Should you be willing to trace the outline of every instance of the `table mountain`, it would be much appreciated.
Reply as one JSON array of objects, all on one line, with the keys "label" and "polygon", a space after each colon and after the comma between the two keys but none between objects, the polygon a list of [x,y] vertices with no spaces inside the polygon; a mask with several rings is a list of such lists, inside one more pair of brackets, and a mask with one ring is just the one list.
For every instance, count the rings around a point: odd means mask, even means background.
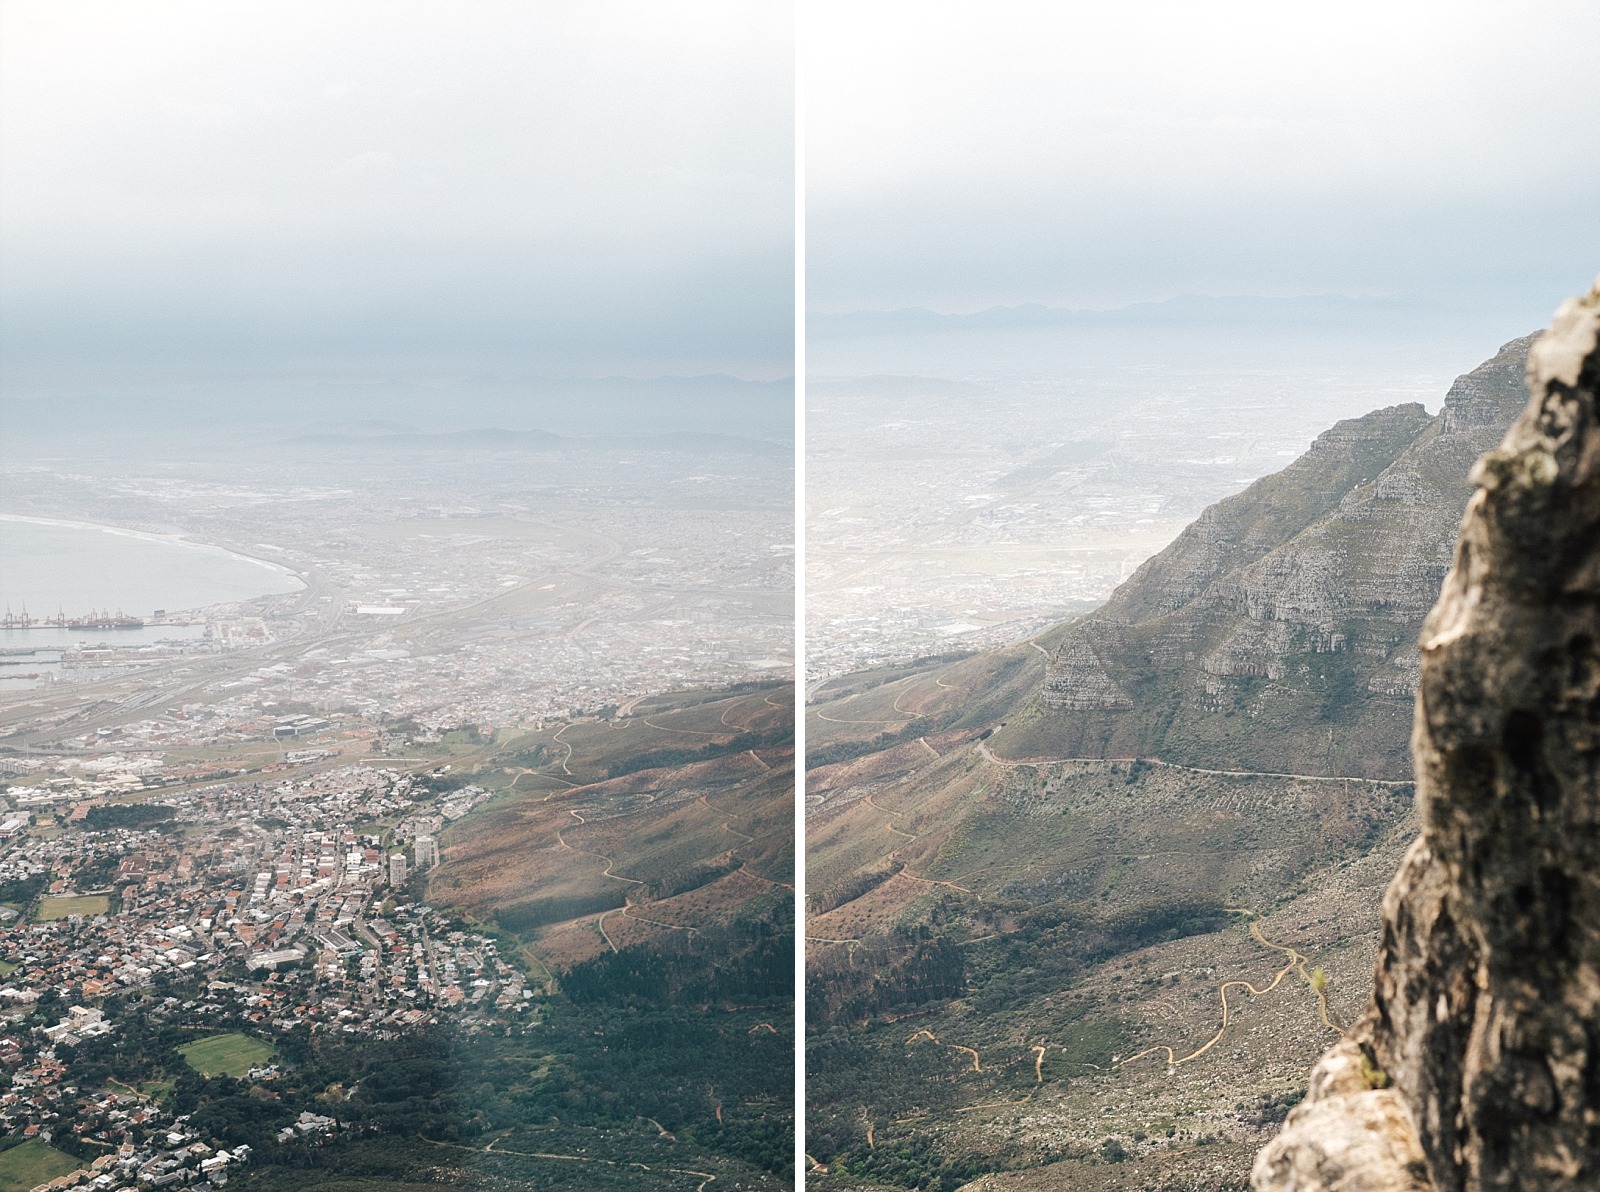
[{"label": "table mountain", "polygon": [[1210,507],[1168,547],[1131,576],[1101,609],[1042,639],[1053,646],[1039,697],[1001,733],[995,748],[1006,756],[1151,756],[1183,764],[1267,771],[1405,778],[1410,701],[1418,674],[1417,632],[1448,568],[1472,461],[1497,441],[1525,401],[1521,378],[1532,336],[1507,342],[1492,359],[1455,381],[1436,417],[1417,404],[1394,406],[1336,424],[1289,467]]}]

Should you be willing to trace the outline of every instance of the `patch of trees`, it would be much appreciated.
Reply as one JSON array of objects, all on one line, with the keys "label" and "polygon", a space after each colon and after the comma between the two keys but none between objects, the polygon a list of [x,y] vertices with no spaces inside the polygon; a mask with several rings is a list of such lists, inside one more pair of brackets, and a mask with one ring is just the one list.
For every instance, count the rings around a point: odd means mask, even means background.
[{"label": "patch of trees", "polygon": [[561,976],[562,991],[578,1005],[619,1004],[642,1006],[741,1004],[772,999],[791,999],[794,991],[792,917],[786,905],[768,917],[703,928],[691,937],[684,933],[658,943],[628,946],[574,966]]},{"label": "patch of trees", "polygon": [[49,875],[44,872],[23,877],[0,881],[0,902],[24,905],[32,902],[48,885]]},{"label": "patch of trees", "polygon": [[771,748],[792,743],[794,735],[792,724],[787,723],[765,730],[739,733],[727,742],[713,742],[696,746],[655,748],[624,756],[607,767],[605,777],[613,779],[647,769],[672,768],[734,755],[753,749]]},{"label": "patch of trees", "polygon": [[[924,723],[916,733],[908,729],[880,733],[870,738],[847,740],[825,745],[816,745],[808,743],[806,751],[806,765],[808,770],[855,760],[910,741],[929,730]],[[908,721],[908,725],[921,723],[917,721]]]},{"label": "patch of trees", "polygon": [[[473,1146],[502,1131],[538,1130],[541,1145],[524,1149],[555,1150],[546,1132],[581,1125],[585,1134],[578,1144],[599,1157],[608,1153],[593,1129],[633,1132],[642,1116],[656,1119],[685,1144],[733,1157],[779,1173],[789,1168],[792,1139],[792,1024],[783,1007],[734,1013],[670,1006],[659,1009],[611,1005],[579,1006],[557,998],[540,1026],[523,1034],[468,1034],[442,1026],[392,1039],[294,1031],[279,1044],[287,1070],[282,1084],[285,1105],[318,1096],[311,1108],[349,1123],[355,1132]],[[341,1167],[336,1148],[282,1155],[280,1162],[322,1169]],[[751,1028],[770,1018],[778,1033]],[[428,1158],[435,1165],[442,1156],[436,1148]],[[384,1171],[360,1170],[369,1178]]]},{"label": "patch of trees", "polygon": [[190,1125],[204,1134],[234,1142],[247,1142],[258,1151],[273,1145],[278,1131],[295,1120],[300,1110],[308,1106],[308,1098],[285,1098],[272,1092],[260,1095],[248,1085],[228,1076],[205,1077],[186,1067],[177,1073],[172,1103],[175,1113],[190,1115]]},{"label": "patch of trees", "polygon": [[869,941],[850,952],[826,954],[828,961],[812,966],[808,974],[806,996],[809,1022],[859,1022],[881,1013],[911,1008],[963,996],[968,990],[966,956],[957,943],[924,927],[902,929],[877,942]]},{"label": "patch of trees", "polygon": [[814,892],[808,892],[807,899],[808,907],[814,914],[822,914],[861,898],[903,870],[903,864],[896,862],[883,869],[857,875],[847,880]]},{"label": "patch of trees", "polygon": [[493,915],[494,921],[500,929],[513,934],[526,934],[549,924],[565,922],[587,915],[593,915],[622,907],[626,896],[623,890],[608,890],[597,893],[570,897],[537,899],[495,909]]},{"label": "patch of trees", "polygon": [[129,803],[123,804],[109,803],[94,806],[89,809],[84,824],[91,830],[111,830],[115,829],[144,830],[173,820],[177,810],[174,806],[157,803]]},{"label": "patch of trees", "polygon": [[428,798],[450,793],[473,783],[474,779],[472,775],[464,771],[451,771],[441,775],[428,774],[420,778],[416,783],[413,793],[419,801],[426,801]]},{"label": "patch of trees", "polygon": [[830,1170],[840,1176],[864,1178],[874,1182],[939,1192],[950,1192],[993,1169],[993,1162],[977,1154],[955,1155],[947,1153],[944,1145],[922,1135],[911,1135],[890,1140],[873,1148],[862,1146],[850,1148],[846,1153],[833,1155]]},{"label": "patch of trees", "polygon": [[1096,915],[1080,902],[1064,900],[1040,906],[1018,915],[1016,929],[984,951],[980,971],[974,975],[973,1005],[984,1013],[996,1013],[1009,1006],[1058,992],[1062,984],[1096,964],[1155,944],[1216,931],[1235,921],[1219,904],[1202,900],[1152,901],[1106,915]]},{"label": "patch of trees", "polygon": [[1260,1095],[1253,1106],[1249,1107],[1241,1116],[1241,1120],[1264,1129],[1278,1126],[1285,1120],[1290,1110],[1304,1099],[1307,1090],[1296,1090],[1291,1092]]},{"label": "patch of trees", "polygon": [[719,862],[705,862],[680,869],[652,882],[646,887],[652,900],[662,900],[695,890],[712,883],[742,867],[740,861],[729,858]]}]

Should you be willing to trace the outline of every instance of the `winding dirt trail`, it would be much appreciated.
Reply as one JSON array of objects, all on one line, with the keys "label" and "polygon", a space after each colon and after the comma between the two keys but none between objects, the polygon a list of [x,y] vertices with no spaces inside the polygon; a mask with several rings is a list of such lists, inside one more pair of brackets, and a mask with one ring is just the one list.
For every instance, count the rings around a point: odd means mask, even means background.
[{"label": "winding dirt trail", "polygon": [[[1228,991],[1241,987],[1257,998],[1273,991],[1292,973],[1297,973],[1318,997],[1320,1021],[1327,1027],[1342,1034],[1344,1030],[1330,1018],[1322,982],[1305,969],[1309,958],[1292,946],[1275,943],[1264,936],[1254,911],[1244,908],[1226,908],[1232,913],[1250,916],[1250,934],[1261,945],[1284,956],[1287,961],[1261,989],[1242,979],[1225,980],[1218,988],[1222,1006],[1222,1021],[1215,1034],[1197,1049],[1180,1056],[1170,1045],[1159,1045],[1114,1062],[1109,1069],[1084,1061],[1073,1061],[1080,1066],[1100,1071],[1114,1071],[1153,1055],[1164,1053],[1169,1070],[1199,1058],[1216,1046],[1226,1035],[1233,1014]],[[971,1047],[945,1042],[927,1028],[921,1028],[906,1039],[906,1046],[924,1040],[971,1056],[973,1073],[982,1073],[979,1051]],[[1052,1045],[1042,1041],[1031,1046],[1036,1087],[1043,1085],[1043,1064]],[[986,1102],[958,1108],[953,1112],[964,1113],[1021,1104],[1033,1098],[1034,1089],[1019,1100]]]},{"label": "winding dirt trail", "polygon": [[658,1137],[662,1137],[677,1141],[676,1136],[665,1128],[660,1122],[650,1117],[642,1115],[638,1115],[638,1120],[647,1121],[658,1129]]},{"label": "winding dirt trail", "polygon": [[[792,890],[793,884],[781,882],[761,874],[750,867],[748,862],[742,858],[737,857],[737,851],[742,844],[726,850],[723,856],[739,861],[739,869],[735,872],[742,872],[772,886]],[[731,820],[735,818],[747,818],[711,803],[707,797],[703,795],[698,798],[707,808],[721,814],[728,816],[728,820],[719,825],[723,829],[742,838],[744,843],[753,843],[756,838],[731,827]]]},{"label": "winding dirt trail", "polygon": [[[746,697],[736,700],[731,706],[722,713],[719,719],[721,724],[737,731],[749,731],[749,723],[748,718],[744,724],[735,724],[730,722],[728,718],[731,713],[750,706]],[[780,711],[789,711],[791,706],[787,704],[774,703],[768,695],[763,695],[763,703]],[[755,707],[754,711],[759,714],[759,707]]]},{"label": "winding dirt trail", "polygon": [[563,735],[573,724],[567,723],[553,735],[552,740],[563,745],[567,751],[565,756],[560,763],[562,770],[570,777],[575,777],[568,767],[568,763],[571,759],[574,751],[571,744],[561,739]]},{"label": "winding dirt trail", "polygon": [[612,952],[613,954],[617,954],[618,950],[614,942],[604,928],[604,919],[612,912],[608,910],[601,913],[596,920],[596,925],[601,936]]},{"label": "winding dirt trail", "polygon": [[[891,707],[895,712],[913,719],[923,718],[925,714],[912,712],[900,706],[900,702],[905,696],[910,694],[914,686],[898,694],[892,702]],[[912,679],[921,678],[918,676],[911,676]]]},{"label": "winding dirt trail", "polygon": [[[711,810],[729,818],[718,826],[724,830],[741,837],[745,843],[754,842],[755,838],[731,827],[731,820],[735,818],[745,818],[745,817],[711,803],[706,795],[700,795],[698,801]],[[732,857],[738,846],[729,850],[723,855]]]},{"label": "winding dirt trail", "polygon": [[[601,875],[619,881],[635,885],[646,885],[644,881],[613,873],[615,862],[614,858],[596,851],[576,847],[565,841],[563,831],[559,828],[555,834],[559,845],[569,850],[596,857],[606,862],[606,866]],[[588,822],[576,809],[568,809],[568,813],[577,820],[580,826]]]},{"label": "winding dirt trail", "polygon": [[[971,896],[982,902],[982,896],[971,889],[946,880],[932,879],[910,871],[903,866],[894,876],[902,877],[932,885],[946,887]],[[872,795],[864,796],[863,803],[892,816],[901,817],[910,813],[885,808],[875,802]],[[920,838],[917,834],[907,832],[895,827],[892,822],[885,821],[882,828],[913,841]],[[891,861],[899,850],[895,850],[886,855]]]},{"label": "winding dirt trail", "polygon": [[[892,726],[908,724],[923,717],[918,715],[904,712],[897,707],[893,709],[906,718],[902,720],[891,720],[877,719],[855,720],[842,719],[830,716],[820,710],[815,710],[815,715],[820,719],[831,723],[865,725],[888,725]],[[862,693],[855,693],[839,701],[840,706],[854,701]],[[897,697],[895,703],[899,703]]]},{"label": "winding dirt trail", "polygon": [[970,895],[982,902],[982,896],[968,888],[949,881],[934,879],[930,879],[902,868],[896,876],[902,877],[915,881],[951,889]]},{"label": "winding dirt trail", "polygon": [[849,939],[843,939],[806,935],[802,938],[808,942],[813,942],[831,945],[847,945],[852,949],[863,944],[859,938]]},{"label": "winding dirt trail", "polygon": [[[521,767],[513,780],[510,789],[514,792],[521,780],[529,775],[561,783],[570,789],[578,789],[582,784],[540,771]],[[553,794],[565,792],[550,792]],[[547,794],[546,801],[551,796]]]},{"label": "winding dirt trail", "polygon": [[922,1039],[926,1039],[938,1045],[963,1052],[971,1056],[974,1072],[982,1072],[979,1054],[977,1050],[963,1045],[944,1043],[931,1031],[925,1028],[916,1032],[905,1041],[907,1045]]},{"label": "winding dirt trail", "polygon": [[[1260,931],[1259,918],[1251,917],[1250,934],[1266,948],[1279,952],[1288,957],[1284,967],[1278,970],[1269,984],[1259,989],[1247,980],[1234,979],[1223,982],[1218,988],[1222,1009],[1222,1021],[1216,1033],[1202,1046],[1179,1058],[1172,1046],[1160,1045],[1146,1049],[1115,1063],[1114,1068],[1120,1068],[1154,1054],[1166,1052],[1168,1068],[1175,1068],[1202,1056],[1224,1038],[1231,1020],[1231,1008],[1227,992],[1232,988],[1242,988],[1254,997],[1260,997],[1275,990],[1290,973],[1297,972],[1318,997],[1319,1017],[1324,1025],[1342,1035],[1345,1031],[1329,1019],[1325,992],[1321,985],[1304,967],[1309,958],[1292,947],[1271,942]],[[1254,916],[1255,912],[1241,908],[1226,908],[1232,913]]]}]

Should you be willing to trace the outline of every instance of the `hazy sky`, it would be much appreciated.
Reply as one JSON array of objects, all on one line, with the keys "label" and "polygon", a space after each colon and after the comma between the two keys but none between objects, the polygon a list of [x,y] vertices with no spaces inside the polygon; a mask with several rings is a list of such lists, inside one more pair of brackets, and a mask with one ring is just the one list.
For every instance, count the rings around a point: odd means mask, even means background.
[{"label": "hazy sky", "polygon": [[98,373],[165,375],[482,370],[635,375],[721,371],[765,379],[791,371],[793,144],[792,8],[775,2],[290,0],[175,3],[168,0],[5,0],[0,6],[0,277],[7,372],[20,390]]},{"label": "hazy sky", "polygon": [[829,311],[921,305],[952,312],[1025,302],[1098,307],[1191,293],[1281,295],[1331,293],[1410,298],[1508,314],[1510,327],[1542,325],[1560,297],[1583,289],[1600,269],[1600,105],[1596,98],[1600,3],[1570,2],[1199,3],[813,2],[803,8],[807,102],[808,304]]}]

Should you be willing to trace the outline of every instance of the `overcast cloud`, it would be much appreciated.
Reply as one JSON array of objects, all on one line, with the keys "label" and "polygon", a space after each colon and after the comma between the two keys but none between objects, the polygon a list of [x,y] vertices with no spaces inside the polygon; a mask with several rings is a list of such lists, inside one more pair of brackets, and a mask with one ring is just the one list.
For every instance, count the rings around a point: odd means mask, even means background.
[{"label": "overcast cloud", "polygon": [[0,10],[0,142],[5,356],[12,392],[33,392],[115,375],[181,378],[216,374],[551,372],[564,374],[729,372],[760,379],[791,370],[793,146],[792,12],[786,3],[432,2],[119,3],[9,0]]},{"label": "overcast cloud", "polygon": [[1558,299],[1584,287],[1600,267],[1600,113],[1594,87],[1600,6],[1591,2],[1310,4],[1260,3],[848,3],[820,0],[806,8],[808,304],[822,312],[919,306],[957,312],[1026,302],[1101,308],[1184,293],[1385,296],[1505,315],[1511,333],[1544,323]]}]

